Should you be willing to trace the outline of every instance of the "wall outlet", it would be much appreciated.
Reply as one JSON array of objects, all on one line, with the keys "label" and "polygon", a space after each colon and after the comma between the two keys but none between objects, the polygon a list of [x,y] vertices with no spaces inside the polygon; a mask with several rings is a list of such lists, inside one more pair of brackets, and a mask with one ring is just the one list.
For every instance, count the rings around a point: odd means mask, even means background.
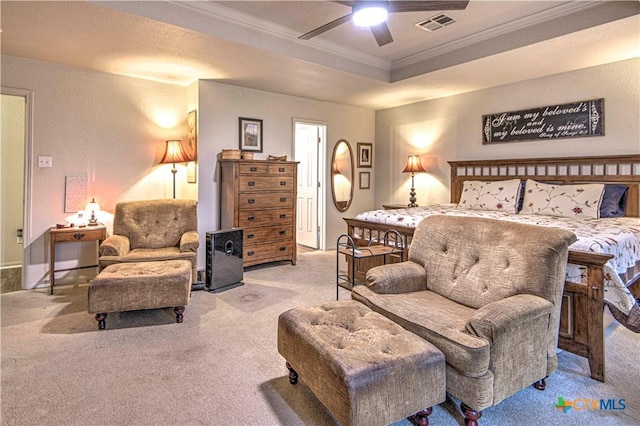
[{"label": "wall outlet", "polygon": [[51,168],[52,166],[52,157],[48,156],[39,156],[38,159],[38,167],[43,168]]}]

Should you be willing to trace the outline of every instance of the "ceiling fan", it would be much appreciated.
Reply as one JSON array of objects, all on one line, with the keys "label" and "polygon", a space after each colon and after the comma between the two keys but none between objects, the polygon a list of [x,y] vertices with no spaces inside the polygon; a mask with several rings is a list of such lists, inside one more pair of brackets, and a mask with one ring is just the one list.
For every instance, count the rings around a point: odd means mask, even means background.
[{"label": "ceiling fan", "polygon": [[[390,31],[386,23],[387,14],[393,13],[450,10],[464,10],[467,6],[470,0],[460,0],[420,1],[416,0],[402,1],[335,1],[338,3],[352,7],[351,13],[321,26],[298,37],[298,39],[308,40],[323,33],[352,20],[359,26],[369,26],[376,41],[379,46],[383,46],[393,41]],[[377,20],[370,23],[357,23],[362,14],[366,14],[371,13],[377,16]]]}]

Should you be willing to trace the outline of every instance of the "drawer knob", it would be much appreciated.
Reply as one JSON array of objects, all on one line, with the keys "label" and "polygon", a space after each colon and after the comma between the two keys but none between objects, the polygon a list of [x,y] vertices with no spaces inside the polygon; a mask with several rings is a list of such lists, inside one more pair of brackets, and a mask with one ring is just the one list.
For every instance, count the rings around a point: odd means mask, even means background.
[{"label": "drawer knob", "polygon": [[255,186],[255,182],[254,181],[250,181],[246,184],[249,184],[247,185],[251,187]]},{"label": "drawer knob", "polygon": [[279,235],[285,235],[286,233],[286,231],[284,230],[280,230],[279,233]]},{"label": "drawer knob", "polygon": [[253,256],[255,254],[254,251],[248,251],[247,254],[249,256]]},{"label": "drawer knob", "polygon": [[286,197],[281,197],[280,200],[280,202],[286,202]]},{"label": "drawer knob", "polygon": [[84,238],[85,234],[83,233],[76,233],[72,236],[77,240],[80,240]]},{"label": "drawer knob", "polygon": [[279,170],[279,172],[283,173],[285,172],[285,168],[283,167],[281,167],[277,170]]},{"label": "drawer knob", "polygon": [[250,239],[254,238],[255,236],[255,234],[253,233],[249,233],[248,235],[247,233],[247,238]]},{"label": "drawer knob", "polygon": [[287,217],[288,216],[284,213],[282,213],[278,216],[282,219],[283,219]]},{"label": "drawer knob", "polygon": [[253,204],[255,203],[255,199],[251,199],[253,198],[249,199],[248,200],[248,204]]},{"label": "drawer knob", "polygon": [[286,247],[282,246],[280,248],[279,246],[279,251],[285,251],[286,249]]},{"label": "drawer knob", "polygon": [[246,218],[250,221],[254,221],[255,220],[255,216],[251,215]]},{"label": "drawer knob", "polygon": [[250,171],[253,172],[257,172],[257,167],[250,167]]},{"label": "drawer knob", "polygon": [[281,181],[280,184],[280,186],[286,186],[286,181]]}]

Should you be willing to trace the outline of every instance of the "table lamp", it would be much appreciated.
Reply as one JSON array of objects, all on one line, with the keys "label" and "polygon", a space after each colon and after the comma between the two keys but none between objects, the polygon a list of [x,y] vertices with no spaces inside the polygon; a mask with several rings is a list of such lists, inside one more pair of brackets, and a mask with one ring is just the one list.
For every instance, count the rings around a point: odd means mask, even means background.
[{"label": "table lamp", "polygon": [[415,173],[422,173],[426,172],[420,161],[419,155],[411,155],[408,157],[408,161],[403,173],[411,173],[411,179],[410,202],[407,207],[417,207],[416,200],[416,195],[414,183],[414,179]]},{"label": "table lamp", "polygon": [[100,210],[100,205],[96,202],[94,198],[92,198],[91,202],[90,202],[86,205],[85,210],[91,212],[91,215],[88,221],[88,226],[97,226],[98,224],[97,217],[96,219],[95,212],[96,212]]}]

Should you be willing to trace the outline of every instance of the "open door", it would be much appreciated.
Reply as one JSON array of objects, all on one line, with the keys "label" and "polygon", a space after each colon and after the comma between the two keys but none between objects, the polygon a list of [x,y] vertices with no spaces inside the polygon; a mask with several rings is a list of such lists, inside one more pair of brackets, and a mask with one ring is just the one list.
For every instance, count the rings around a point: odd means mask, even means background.
[{"label": "open door", "polygon": [[324,145],[326,130],[326,125],[298,120],[294,120],[295,160],[299,161],[298,170],[297,195],[297,214],[296,233],[297,243],[318,250],[321,230],[319,223],[319,207],[322,203],[320,190],[321,182],[319,175],[320,153]]},{"label": "open door", "polygon": [[25,228],[25,213],[27,170],[26,164],[27,142],[27,136],[29,117],[27,113],[30,100],[30,92],[14,89],[2,88],[1,103],[1,118],[0,167],[1,172],[0,207],[1,228],[0,237],[0,272],[2,292],[7,292],[21,290],[24,286],[26,271],[24,267],[25,249],[24,239],[28,234]]}]

